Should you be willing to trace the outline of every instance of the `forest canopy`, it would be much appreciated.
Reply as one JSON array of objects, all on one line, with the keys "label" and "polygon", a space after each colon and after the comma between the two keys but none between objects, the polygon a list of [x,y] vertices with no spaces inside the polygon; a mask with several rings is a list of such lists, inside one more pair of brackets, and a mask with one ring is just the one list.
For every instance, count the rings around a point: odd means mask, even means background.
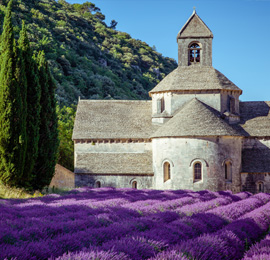
[{"label": "forest canopy", "polygon": [[[61,107],[76,104],[79,97],[86,99],[149,99],[148,92],[162,79],[176,67],[176,62],[172,59],[164,57],[153,48],[143,41],[134,39],[126,32],[117,31],[117,17],[108,25],[104,22],[105,16],[100,9],[94,3],[88,2],[81,4],[70,4],[63,0],[56,1],[52,0],[15,0],[13,10],[13,20],[15,37],[18,37],[21,26],[21,21],[24,19],[31,46],[36,52],[44,50],[47,59],[52,73],[57,85],[56,93],[58,102]],[[0,0],[0,21],[3,22],[6,0]]]}]

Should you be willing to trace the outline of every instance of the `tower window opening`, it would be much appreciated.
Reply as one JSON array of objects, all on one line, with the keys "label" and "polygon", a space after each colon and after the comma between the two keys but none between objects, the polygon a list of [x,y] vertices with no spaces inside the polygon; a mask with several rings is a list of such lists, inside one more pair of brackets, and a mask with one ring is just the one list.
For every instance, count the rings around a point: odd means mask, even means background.
[{"label": "tower window opening", "polygon": [[201,48],[198,43],[194,43],[190,45],[189,50],[189,62],[193,64],[194,63],[200,63],[201,55]]},{"label": "tower window opening", "polygon": [[200,181],[202,178],[202,170],[201,163],[195,163],[194,168],[194,181]]},{"label": "tower window opening", "polygon": [[164,175],[164,182],[165,182],[171,178],[171,177],[170,174],[171,176],[170,169],[170,163],[166,162],[165,162],[163,167]]}]

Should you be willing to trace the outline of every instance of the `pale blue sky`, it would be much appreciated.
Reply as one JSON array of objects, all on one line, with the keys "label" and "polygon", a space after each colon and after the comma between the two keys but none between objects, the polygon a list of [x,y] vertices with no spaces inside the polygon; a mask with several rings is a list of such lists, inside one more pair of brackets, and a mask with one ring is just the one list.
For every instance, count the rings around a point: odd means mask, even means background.
[{"label": "pale blue sky", "polygon": [[[243,101],[270,101],[270,0],[92,0],[87,0],[96,4],[106,16],[106,21],[109,26],[111,20],[114,19],[118,22],[117,30],[129,33],[133,38],[142,40],[151,46],[155,45],[158,51],[164,56],[170,57],[177,60],[177,48],[176,37],[178,32],[185,23],[192,13],[194,5],[196,8],[196,12],[207,25],[214,34],[213,45],[213,66],[221,72],[243,90],[243,94],[239,97]],[[70,3],[83,3],[83,0],[66,0]]]}]

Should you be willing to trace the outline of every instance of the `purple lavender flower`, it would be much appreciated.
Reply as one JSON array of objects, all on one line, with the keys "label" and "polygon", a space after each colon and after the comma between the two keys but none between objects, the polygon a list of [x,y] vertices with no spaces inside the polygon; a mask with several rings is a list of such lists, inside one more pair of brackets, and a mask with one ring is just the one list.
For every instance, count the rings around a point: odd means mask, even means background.
[{"label": "purple lavender flower", "polygon": [[48,259],[51,260],[69,260],[73,259],[80,260],[97,260],[95,259],[102,260],[130,260],[130,258],[128,256],[121,252],[120,253],[112,251],[105,251],[99,250],[101,251],[92,251],[86,252],[88,251],[83,251],[72,253],[73,252],[66,253],[62,256],[59,257],[55,259]]},{"label": "purple lavender flower", "polygon": [[270,235],[267,235],[264,239],[257,243],[251,246],[251,247],[245,254],[245,258],[244,256],[243,260],[249,260],[266,259],[264,260],[270,259]]},{"label": "purple lavender flower", "polygon": [[[94,189],[86,187],[77,189],[62,196],[52,195],[39,198],[20,200],[0,200],[0,259],[28,260],[41,259],[110,259],[189,259],[189,257],[208,257],[216,260],[221,259],[235,259],[242,256],[246,248],[251,245],[268,229],[270,222],[270,194],[258,194],[253,196],[249,193],[232,194],[228,191],[219,192],[205,191],[196,192],[187,190],[174,191],[121,189],[107,188]],[[262,250],[263,255],[268,253]],[[200,243],[204,248],[199,247]]]}]

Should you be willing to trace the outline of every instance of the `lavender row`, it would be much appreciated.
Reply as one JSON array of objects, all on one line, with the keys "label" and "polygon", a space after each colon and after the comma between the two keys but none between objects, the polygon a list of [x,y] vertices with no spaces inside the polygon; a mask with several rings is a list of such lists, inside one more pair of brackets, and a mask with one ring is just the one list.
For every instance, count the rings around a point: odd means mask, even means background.
[{"label": "lavender row", "polygon": [[[223,215],[223,213],[227,213],[229,215],[229,219],[233,221],[249,212],[253,209],[261,206],[265,204],[270,201],[270,195],[264,194],[259,194],[243,200],[243,203],[236,202],[222,207],[222,214],[213,214],[210,210],[203,213],[199,213],[195,214],[190,217],[186,217],[180,218],[176,212],[172,212],[168,211],[163,213],[156,214],[154,219],[152,214],[152,216],[148,216],[142,219],[150,220],[154,220],[158,225],[157,227],[153,227],[151,230],[145,231],[142,235],[147,238],[162,241],[172,245],[188,239],[192,239],[197,237],[205,233],[210,233],[215,232],[228,224],[228,217]],[[207,203],[211,204],[212,200]],[[205,206],[205,202],[201,203]]]},{"label": "lavender row", "polygon": [[[155,214],[155,218],[143,218],[136,220],[129,219],[127,222],[115,223],[110,226],[105,227],[109,222],[102,222],[103,226],[93,220],[94,225],[90,222],[76,221],[65,223],[62,227],[61,223],[54,223],[54,225],[46,226],[46,224],[40,223],[39,226],[34,226],[21,230],[21,232],[10,232],[8,229],[4,230],[1,240],[2,244],[6,244],[2,251],[3,255],[16,256],[20,259],[32,257],[32,255],[40,254],[39,250],[35,251],[35,248],[40,248],[42,244],[43,246],[42,254],[48,257],[48,250],[53,248],[53,245],[57,245],[60,243],[64,248],[52,250],[53,254],[59,255],[67,248],[74,249],[72,250],[80,249],[85,246],[101,244],[112,239],[134,233],[149,231],[150,232],[144,234],[150,236],[160,229],[160,224],[164,225],[179,218],[178,214],[174,212],[160,212],[159,214]],[[79,245],[75,242],[73,243],[72,237],[79,238],[81,234],[83,237],[78,241],[84,241],[84,237],[88,238],[86,242]],[[21,251],[16,249],[19,247],[22,248],[29,248],[28,256],[25,252],[28,250]],[[183,221],[182,225],[187,226],[187,227],[191,224]],[[182,229],[178,236],[183,236],[184,234]],[[205,226],[204,233],[208,227]],[[122,208],[120,213],[123,213]],[[192,221],[194,225],[194,218]],[[42,256],[38,255],[40,259]],[[149,230],[152,229],[153,233]],[[31,247],[32,244],[36,245]],[[197,229],[195,233],[197,235]]]},{"label": "lavender row", "polygon": [[[123,207],[134,209],[138,211],[142,215],[146,215],[154,213],[161,212],[168,210],[173,210],[173,209],[181,207],[185,205],[190,205],[205,200],[204,195],[200,196],[199,194],[191,194],[187,193],[179,198],[168,201],[148,201],[150,200],[144,201],[138,201],[134,203],[131,203],[127,205],[123,205]],[[207,196],[208,199],[213,199],[208,197],[210,196]]]},{"label": "lavender row", "polygon": [[251,248],[246,252],[244,257],[243,260],[265,260],[270,259],[270,235],[268,234],[264,239],[257,243],[251,246]]},{"label": "lavender row", "polygon": [[[204,214],[195,214],[191,217],[187,217],[182,219],[178,219],[171,221],[176,217],[175,212],[164,212],[158,221],[159,225],[158,226],[154,226],[149,230],[142,232],[132,233],[133,237],[142,237],[148,240],[153,241],[158,241],[171,246],[182,241],[189,239],[194,239],[199,236],[203,234],[215,232],[228,224],[227,220],[213,214],[206,213]],[[144,254],[140,253],[142,249],[135,244],[130,248],[122,249],[123,242],[123,238],[119,240],[111,241],[111,247],[105,247],[101,246],[101,249],[110,249],[117,248],[123,252],[128,255],[133,259],[147,259],[142,257],[142,255],[149,255],[149,251],[145,251]],[[270,200],[270,195],[257,195],[256,199],[251,198],[246,200],[247,204],[249,204],[250,208],[257,207],[266,203],[267,199]],[[243,216],[248,211],[246,207],[244,207],[242,214]],[[248,203],[251,199],[252,203]]]},{"label": "lavender row", "polygon": [[[20,200],[16,203],[12,200],[1,200],[0,207],[5,206],[7,207],[11,205],[10,210],[10,215],[17,214],[16,210],[21,212],[18,215],[23,217],[23,212],[28,216],[32,214],[33,217],[39,217],[36,212],[42,212],[42,214],[53,215],[60,214],[59,208],[61,212],[61,207],[71,206],[73,205],[90,207],[95,208],[126,205],[134,209],[137,201],[139,205],[145,206],[145,204],[151,204],[150,207],[154,204],[162,206],[162,205],[171,204],[170,208],[165,209],[171,209],[176,206],[178,206],[178,200],[185,197],[192,198],[197,198],[201,200],[205,199],[206,200],[210,199],[209,196],[213,196],[211,192],[207,191],[196,192],[190,191],[140,191],[124,189],[119,189],[117,192],[115,189],[103,188],[103,193],[97,189],[88,189],[88,192],[73,194],[63,196],[55,195],[51,195],[41,198],[24,200]],[[233,195],[228,192],[224,192],[228,198],[230,196],[239,199],[237,195]],[[6,215],[2,215],[2,219],[10,216]],[[6,208],[0,211],[6,212]],[[37,207],[41,210],[36,211]],[[217,198],[221,196],[216,196]]]},{"label": "lavender row", "polygon": [[102,260],[131,260],[127,255],[121,252],[120,253],[113,251],[106,251],[95,249],[94,249],[90,251],[83,251],[72,253],[73,252],[65,253],[64,255],[57,258],[55,258],[53,257],[48,260],[69,260],[73,259],[80,260],[91,260],[95,259]]},{"label": "lavender row", "polygon": [[[48,237],[58,233],[64,230],[69,229],[72,233],[72,227],[76,228],[76,224],[80,230],[80,226],[85,227],[99,227],[108,225],[116,221],[122,221],[126,219],[130,219],[132,217],[139,217],[136,211],[129,209],[113,207],[115,208],[102,207],[105,209],[96,208],[98,209],[92,209],[86,206],[86,202],[82,205],[74,205],[70,204],[70,200],[68,200],[68,206],[56,207],[46,209],[39,205],[24,208],[19,208],[20,212],[16,211],[12,207],[10,214],[11,218],[3,213],[3,222],[6,221],[6,225],[2,225],[1,232],[2,236],[14,229],[18,232],[17,237],[26,237],[21,233],[30,233],[37,226],[40,231],[47,230]],[[177,200],[178,205],[191,203],[199,200],[189,197],[184,197]],[[208,193],[201,196],[201,200],[209,199]],[[8,212],[10,208],[6,207],[4,212]],[[25,227],[31,227],[29,232]],[[155,214],[152,214],[151,218],[155,218]],[[49,225],[49,229],[45,227]],[[78,200],[77,204],[80,204]]]},{"label": "lavender row", "polygon": [[225,206],[218,207],[214,209],[208,210],[207,213],[216,215],[225,219],[229,222],[235,220],[239,217],[243,215],[243,213],[246,213],[251,211],[256,208],[261,206],[270,201],[270,195],[268,194],[267,194],[260,193],[253,196]]},{"label": "lavender row", "polygon": [[[174,210],[183,215],[192,215],[193,213],[197,213],[202,212],[208,209],[216,206],[225,205],[229,203],[241,200],[250,197],[251,195],[250,193],[244,192],[234,195],[228,192],[220,192],[203,191],[196,193],[187,193],[183,194],[180,198],[174,199],[167,201],[137,201],[137,202],[124,205],[122,206],[125,207],[135,209],[139,211],[143,216],[147,215],[161,211],[163,212],[169,210]],[[185,206],[185,210],[181,211],[183,206]],[[212,199],[212,204],[207,203]],[[215,201],[214,203],[214,199],[222,199]],[[205,201],[205,204],[201,203]]]},{"label": "lavender row", "polygon": [[[96,228],[89,228],[72,233],[60,233],[56,236],[52,238],[37,239],[37,240],[26,239],[17,244],[14,239],[13,243],[7,240],[11,238],[9,237],[4,238],[7,243],[1,244],[0,247],[0,259],[7,257],[16,257],[21,260],[34,259],[47,259],[51,256],[55,257],[63,255],[66,251],[79,251],[92,246],[100,246],[112,240],[112,242],[135,232],[143,232],[157,226],[153,221],[141,220],[132,220],[127,222],[114,223],[108,227]],[[33,232],[29,235],[38,235],[42,233]]]},{"label": "lavender row", "polygon": [[[40,217],[45,215],[43,214],[52,215],[57,215],[66,212],[60,212],[64,207],[76,205],[77,206],[84,206],[94,208],[98,208],[112,206],[119,206],[125,204],[131,204],[135,201],[152,200],[158,203],[162,200],[163,201],[180,198],[180,196],[195,192],[185,191],[181,191],[177,193],[173,191],[166,192],[164,191],[142,191],[127,189],[120,189],[118,190],[110,188],[102,188],[100,189],[83,189],[85,192],[74,193],[63,196],[55,195],[51,195],[39,198],[24,200],[1,200],[0,207],[1,211],[5,213],[0,216],[0,218],[4,219],[17,214],[19,218],[25,216]],[[44,215],[36,215],[40,212]]]},{"label": "lavender row", "polygon": [[[246,248],[257,240],[268,228],[270,224],[270,203],[267,204],[254,210],[251,212],[246,214],[239,219],[226,226],[222,229],[212,234],[205,234],[195,239],[185,241],[174,248],[174,252],[181,260],[181,257],[186,257],[191,259],[212,260],[219,260],[223,259],[234,260],[242,258]],[[157,255],[154,259],[171,259],[166,257],[172,254],[170,250]]]},{"label": "lavender row", "polygon": [[[159,212],[143,217],[135,210],[122,207],[125,203],[127,198],[111,199],[108,194],[102,195],[102,191],[99,197],[105,199],[107,195],[110,199],[109,203],[117,201],[122,201],[114,207],[103,206],[95,208],[89,207],[87,202],[94,203],[94,199],[83,199],[86,198],[80,195],[76,201],[76,195],[72,194],[73,198],[69,197],[65,199],[56,196],[57,202],[52,198],[48,199],[47,205],[41,205],[40,202],[47,204],[43,201],[34,200],[34,205],[27,205],[27,202],[0,205],[4,212],[9,213],[10,218],[2,218],[0,221],[0,255],[1,259],[5,257],[18,257],[18,259],[46,259],[51,256],[59,256],[68,250],[75,251],[79,251],[86,247],[97,246],[104,249],[109,250],[111,244],[117,244],[120,251],[121,245],[129,243],[124,239],[131,239],[131,243],[138,252],[144,252],[142,249],[149,250],[152,254],[156,253],[155,248],[164,249],[168,243],[175,243],[181,239],[186,239],[191,237],[195,237],[206,232],[212,232],[228,223],[222,219],[215,216],[213,220],[207,215],[196,214],[191,217],[187,217],[181,220],[179,214],[173,211]],[[165,194],[165,198],[169,203],[176,199],[175,195],[182,198],[187,197],[195,198],[194,201],[199,199],[204,206],[207,204],[206,200],[213,204],[215,196],[221,198],[227,197],[235,201],[241,198],[229,193],[218,193],[214,194],[208,191],[204,191],[196,193],[187,191],[167,192],[162,193],[151,190],[151,196]],[[155,241],[152,243],[159,243],[162,247],[154,246],[154,250],[148,247],[149,241]],[[128,200],[134,202],[137,198],[132,200],[130,191],[124,191],[128,196]],[[166,231],[171,230],[172,237],[166,238]],[[146,190],[139,194],[148,198]],[[241,194],[242,198],[250,195],[248,194]],[[75,205],[81,200],[83,205]],[[67,202],[65,206],[55,206]],[[203,206],[199,209],[203,212]],[[162,237],[161,231],[165,231]],[[127,234],[132,237],[126,238]],[[145,255],[149,255],[150,253],[145,252]],[[257,206],[251,203],[250,206]],[[208,205],[205,209],[209,209]],[[176,234],[173,230],[177,230]]]},{"label": "lavender row", "polygon": [[[187,217],[184,219],[176,219],[179,218],[175,212],[160,212],[160,218],[153,222],[152,225],[147,228],[142,226],[140,230],[133,230],[128,232],[129,237],[123,236],[118,239],[110,240],[108,242],[104,242],[99,248],[99,250],[114,250],[117,252],[122,252],[129,256],[132,259],[146,259],[155,255],[156,251],[148,245],[150,241],[155,241],[152,243],[159,243],[160,246],[155,246],[158,250],[162,250],[167,247],[184,240],[191,238],[195,238],[204,233],[213,232],[227,224],[227,221],[217,216],[210,214],[196,214],[191,217]],[[140,219],[145,221],[148,217]],[[140,242],[142,241],[147,241],[147,244]],[[251,206],[255,206],[252,203]]]},{"label": "lavender row", "polygon": [[[17,221],[10,221],[10,225],[1,228],[0,242],[14,244],[17,240],[16,244],[19,244],[21,240],[35,241],[42,239],[52,238],[63,233],[72,233],[89,228],[99,228],[110,225],[115,222],[139,217],[139,214],[129,209],[117,208],[112,209],[108,208],[106,210],[96,212],[99,214],[92,216],[94,212],[86,208],[78,208],[81,210],[75,213],[67,214],[67,208],[63,208],[66,214],[62,214],[55,216],[47,217],[43,219],[29,218],[22,221],[20,217]],[[169,216],[169,220],[166,219],[166,214],[160,214],[158,213],[150,215],[148,220],[158,222],[159,219],[168,223],[175,220],[180,217],[177,213],[171,214],[170,211],[167,215]],[[205,200],[204,195],[201,200]],[[210,205],[214,203],[210,201]],[[203,201],[203,205],[207,204]],[[215,205],[218,202],[214,201]],[[199,206],[197,202],[195,205]],[[14,226],[16,229],[14,232]]]}]

